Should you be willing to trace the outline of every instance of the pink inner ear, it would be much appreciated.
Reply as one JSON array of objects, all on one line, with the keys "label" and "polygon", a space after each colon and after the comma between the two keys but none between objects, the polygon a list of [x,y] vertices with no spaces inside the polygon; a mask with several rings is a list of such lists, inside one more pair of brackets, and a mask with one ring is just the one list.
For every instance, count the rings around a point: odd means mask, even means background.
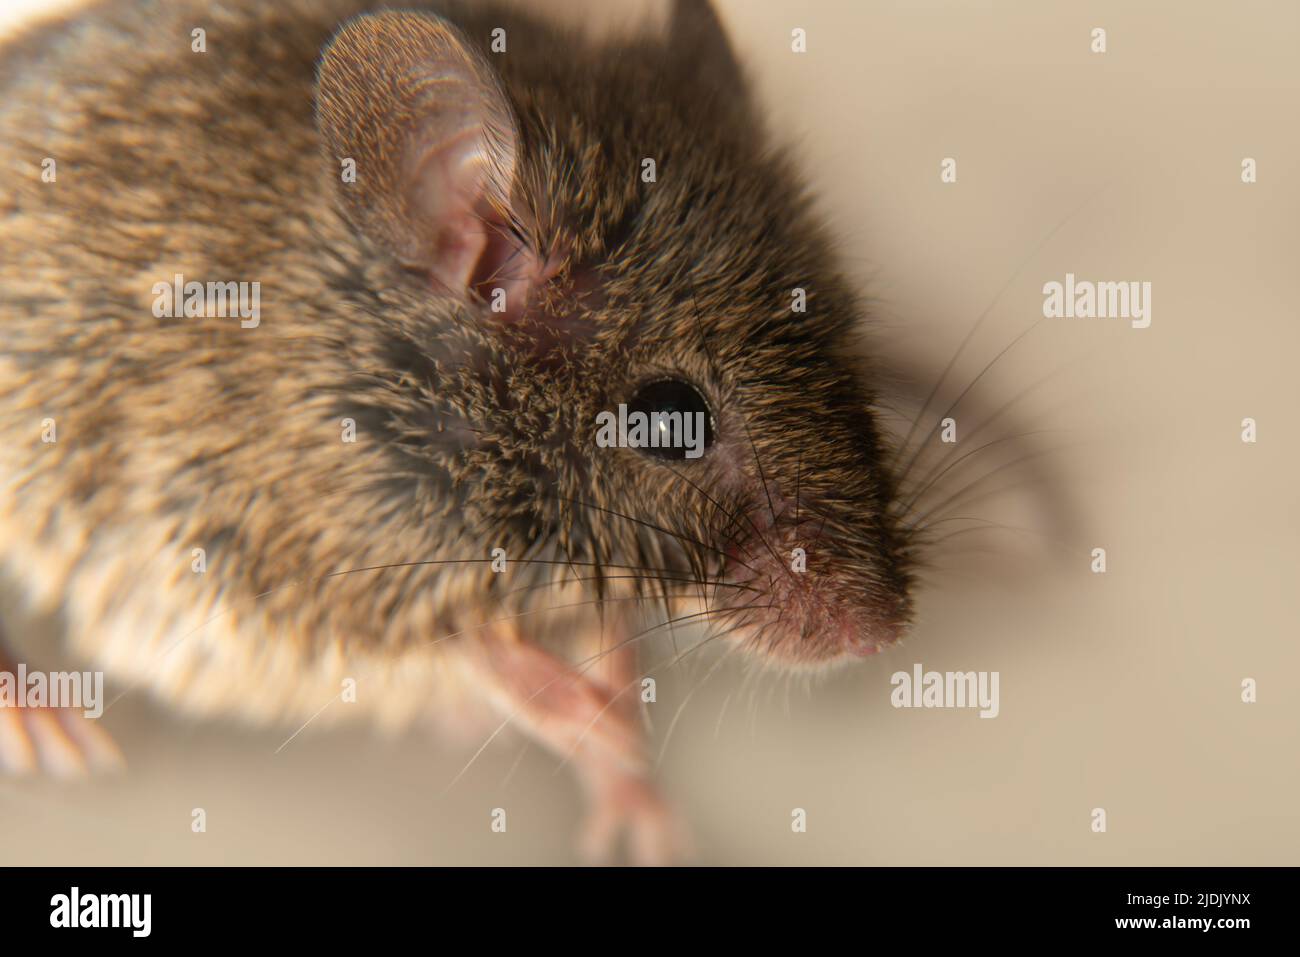
[{"label": "pink inner ear", "polygon": [[470,125],[451,138],[431,144],[413,170],[413,204],[432,239],[425,264],[435,285],[456,294],[473,291],[487,302],[494,318],[513,319],[522,314],[535,290],[554,276],[562,265],[560,258],[545,262],[514,230],[489,191],[503,186],[493,180],[504,172],[489,165],[480,128]]},{"label": "pink inner ear", "polygon": [[566,257],[563,251],[552,252],[546,259],[515,232],[492,204],[485,200],[480,202],[477,215],[473,217],[474,228],[480,231],[477,257],[466,282],[467,288],[481,297],[488,305],[492,319],[511,320],[519,318],[540,289],[557,276],[564,266]]},{"label": "pink inner ear", "polygon": [[507,320],[516,318],[522,314],[534,292],[558,272],[559,263],[543,264],[535,251],[515,233],[491,203],[484,201],[479,204],[475,224],[483,233],[478,257],[468,277],[467,286],[488,303],[494,317]]}]

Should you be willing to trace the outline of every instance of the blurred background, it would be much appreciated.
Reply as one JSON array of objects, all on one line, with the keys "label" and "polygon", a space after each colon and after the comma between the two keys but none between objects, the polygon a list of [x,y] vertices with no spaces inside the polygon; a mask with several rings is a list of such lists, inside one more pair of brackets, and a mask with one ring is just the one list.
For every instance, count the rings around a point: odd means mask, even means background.
[{"label": "blurred background", "polygon": [[[1299,5],[1277,2],[1055,2],[717,0],[734,44],[768,107],[774,138],[793,147],[841,241],[844,267],[871,301],[871,347],[897,376],[898,438],[949,360],[959,355],[915,437],[930,443],[917,472],[941,467],[933,426],[959,394],[958,429],[1001,444],[946,473],[939,488],[956,494],[978,478],[930,558],[913,634],[900,647],[818,679],[780,677],[699,656],[661,673],[653,714],[662,785],[692,826],[701,864],[1300,864],[1300,641],[1297,379],[1300,228]],[[103,718],[131,762],[125,776],[76,784],[0,780],[0,863],[524,864],[573,862],[580,794],[556,758],[517,739],[495,741],[448,792],[468,756],[417,732],[391,741],[363,731],[306,731],[277,753],[289,733],[187,723],[130,694]],[[1081,279],[1152,282],[1150,329],[1104,319],[1042,321],[1043,285],[1073,272]],[[916,663],[928,670],[1000,672],[1000,716],[982,721],[973,710],[894,710],[889,676]],[[528,2],[597,31],[655,29],[667,6],[654,1]],[[0,35],[72,3],[0,3]],[[508,833],[489,831],[491,808],[508,810]],[[807,833],[791,833],[791,809],[807,810]],[[1258,183],[1241,183],[1243,158],[1257,160]],[[190,832],[193,807],[206,809],[207,833]],[[1240,441],[1244,417],[1257,419],[1258,442]],[[956,159],[957,183],[940,182],[940,162]],[[1107,573],[1090,571],[1095,547],[1107,549]],[[1090,52],[1094,27],[1106,29],[1107,52]],[[1243,679],[1258,682],[1258,702],[1241,702]],[[807,53],[791,52],[792,29],[806,30]],[[1091,831],[1093,808],[1107,810],[1107,832]]]}]

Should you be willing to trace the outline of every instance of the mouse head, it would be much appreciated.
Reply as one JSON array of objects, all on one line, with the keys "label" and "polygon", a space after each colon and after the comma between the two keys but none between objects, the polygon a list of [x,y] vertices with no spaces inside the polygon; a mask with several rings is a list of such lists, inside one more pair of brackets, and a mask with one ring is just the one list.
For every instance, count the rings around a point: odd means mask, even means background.
[{"label": "mouse head", "polygon": [[352,159],[356,181],[339,181],[339,206],[385,289],[372,289],[366,315],[389,337],[392,374],[371,397],[403,471],[426,476],[418,488],[453,500],[458,539],[503,546],[512,557],[549,556],[596,567],[597,588],[706,599],[706,619],[770,658],[798,666],[869,653],[897,637],[910,615],[909,545],[889,513],[895,489],[873,412],[872,381],[852,337],[863,316],[852,289],[834,269],[832,249],[790,164],[765,143],[753,102],[715,16],[705,3],[677,3],[666,36],[596,45],[508,13],[475,9],[454,26],[430,14],[383,11],[346,23],[322,55],[317,94],[318,121],[332,178]]}]

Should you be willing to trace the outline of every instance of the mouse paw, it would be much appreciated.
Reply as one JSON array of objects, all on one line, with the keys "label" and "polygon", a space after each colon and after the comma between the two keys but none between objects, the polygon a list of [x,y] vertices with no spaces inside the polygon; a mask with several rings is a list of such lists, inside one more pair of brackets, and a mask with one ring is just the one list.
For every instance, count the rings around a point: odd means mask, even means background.
[{"label": "mouse paw", "polygon": [[690,841],[684,825],[651,784],[642,778],[619,773],[606,773],[590,781],[591,807],[579,841],[579,853],[589,864],[612,864],[616,859],[620,838],[626,833],[628,860],[636,866],[664,866],[683,862],[691,856]]},{"label": "mouse paw", "polygon": [[121,751],[111,737],[97,723],[75,708],[0,707],[0,774],[26,775],[42,772],[56,778],[66,779],[81,777],[91,773],[111,772],[122,769],[125,764]]}]

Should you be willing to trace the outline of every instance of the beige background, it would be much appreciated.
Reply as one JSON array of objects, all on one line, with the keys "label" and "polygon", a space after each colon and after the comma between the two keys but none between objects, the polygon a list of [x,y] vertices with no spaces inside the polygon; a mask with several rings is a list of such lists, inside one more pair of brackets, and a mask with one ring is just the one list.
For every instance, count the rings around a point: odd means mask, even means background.
[{"label": "beige background", "polygon": [[[981,436],[1003,438],[1007,460],[1037,450],[1049,469],[996,471],[985,498],[959,513],[1016,526],[961,535],[936,551],[914,633],[902,647],[814,682],[752,673],[699,660],[663,675],[656,712],[658,740],[689,693],[663,757],[662,782],[692,824],[703,863],[958,864],[1300,864],[1297,745],[1300,740],[1296,358],[1299,354],[1300,4],[1277,2],[720,2],[723,16],[768,105],[778,137],[794,145],[842,239],[846,266],[875,300],[878,348],[918,383],[931,383],[981,312],[994,304],[952,375],[952,395],[1041,313],[1043,282],[1065,277],[1153,282],[1153,323],[1144,331],[1113,320],[1047,320],[983,376],[958,411],[963,430],[1024,392]],[[12,863],[568,863],[579,812],[575,785],[550,756],[516,741],[491,747],[449,794],[442,791],[465,759],[417,735],[388,743],[363,733],[304,734],[275,756],[286,734],[184,724],[130,696],[104,718],[132,758],[125,778],[76,786],[0,782],[0,861]],[[889,675],[917,661],[928,669],[1000,671],[1002,715],[891,709]],[[605,2],[604,24],[627,24],[626,8],[653,14],[657,4]],[[946,477],[952,490],[1003,461],[994,455]],[[509,810],[509,834],[490,834],[487,813],[497,805]],[[1108,548],[1109,573],[1090,573],[1089,550]],[[1089,52],[1091,27],[1108,29],[1109,53]],[[208,810],[208,834],[189,833],[190,808]],[[791,834],[791,808],[808,809],[809,833]],[[939,162],[957,158],[958,184],[939,183]],[[1240,160],[1257,158],[1259,183],[1240,183]],[[1242,417],[1259,420],[1258,444],[1240,442]],[[790,53],[790,29],[808,30],[808,53]],[[1091,808],[1108,810],[1108,833],[1090,832]],[[1239,701],[1244,677],[1259,681],[1258,704]]]}]

